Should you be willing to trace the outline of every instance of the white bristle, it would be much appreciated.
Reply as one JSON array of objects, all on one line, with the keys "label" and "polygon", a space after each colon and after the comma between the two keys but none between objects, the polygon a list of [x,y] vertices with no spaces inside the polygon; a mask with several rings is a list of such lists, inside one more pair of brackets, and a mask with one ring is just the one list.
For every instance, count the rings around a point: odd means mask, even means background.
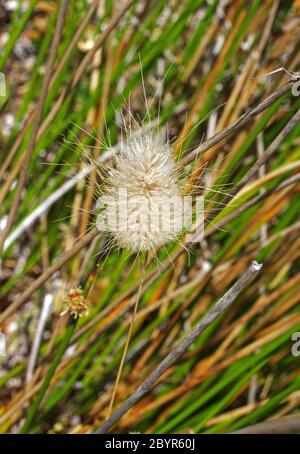
[{"label": "white bristle", "polygon": [[[101,203],[106,206],[103,214],[107,221],[107,228],[113,235],[115,241],[119,247],[129,249],[134,252],[151,251],[174,240],[183,228],[183,219],[187,219],[191,214],[190,208],[184,204],[172,203],[176,200],[182,202],[181,187],[176,174],[175,165],[170,146],[157,131],[149,129],[145,131],[140,130],[127,136],[116,159],[115,167],[110,170],[104,194],[101,198]],[[126,199],[121,199],[119,194],[126,190]],[[117,225],[112,225],[111,220],[116,218],[117,212]],[[169,221],[165,224],[166,216],[169,216]],[[127,223],[124,229],[124,219]]]}]

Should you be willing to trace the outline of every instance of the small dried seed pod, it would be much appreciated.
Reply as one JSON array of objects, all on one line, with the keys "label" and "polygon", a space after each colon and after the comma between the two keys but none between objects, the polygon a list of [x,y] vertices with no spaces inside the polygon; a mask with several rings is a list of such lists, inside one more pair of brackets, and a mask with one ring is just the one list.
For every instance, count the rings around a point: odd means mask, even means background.
[{"label": "small dried seed pod", "polygon": [[64,300],[67,306],[66,310],[61,314],[63,315],[68,312],[72,315],[75,319],[82,316],[83,314],[87,312],[88,308],[88,304],[84,297],[83,292],[81,288],[78,288],[74,289],[70,289],[67,295]]}]

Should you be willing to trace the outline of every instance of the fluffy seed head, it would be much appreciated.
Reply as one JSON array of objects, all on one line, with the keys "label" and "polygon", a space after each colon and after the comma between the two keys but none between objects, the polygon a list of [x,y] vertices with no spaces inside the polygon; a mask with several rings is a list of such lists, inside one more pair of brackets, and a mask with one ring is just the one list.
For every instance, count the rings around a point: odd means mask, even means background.
[{"label": "fluffy seed head", "polygon": [[137,252],[153,250],[170,242],[178,235],[191,215],[191,209],[184,201],[181,195],[181,188],[175,168],[175,164],[172,157],[170,144],[164,140],[161,134],[154,130],[141,130],[129,134],[116,157],[115,167],[110,170],[108,176],[104,193],[100,199],[101,205],[106,207],[100,215],[106,227],[112,234],[118,246]]}]

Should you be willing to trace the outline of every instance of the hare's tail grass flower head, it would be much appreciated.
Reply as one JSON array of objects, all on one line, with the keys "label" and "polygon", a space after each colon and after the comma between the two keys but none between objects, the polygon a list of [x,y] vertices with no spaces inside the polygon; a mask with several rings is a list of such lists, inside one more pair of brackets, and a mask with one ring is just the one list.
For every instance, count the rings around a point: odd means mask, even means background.
[{"label": "hare's tail grass flower head", "polygon": [[143,271],[138,290],[128,333],[109,407],[108,416],[110,415],[113,407],[121,374],[128,348],[144,280],[147,263],[148,251],[152,251],[156,254],[157,249],[176,239],[183,229],[186,218],[191,216],[191,212],[184,202],[182,187],[173,158],[170,144],[157,129],[146,127],[127,133],[121,144],[119,151],[115,159],[115,166],[110,169],[105,182],[104,189],[99,201],[101,209],[98,216],[97,223],[99,229],[109,231],[114,241],[119,248],[129,249],[133,253],[145,253]]},{"label": "hare's tail grass flower head", "polygon": [[165,140],[161,132],[155,129],[146,128],[131,132],[123,139],[119,152],[116,157],[115,166],[109,170],[104,191],[100,199],[101,211],[98,217],[98,228],[109,231],[118,247],[128,249],[136,253],[154,250],[176,239],[191,216],[191,207],[184,203],[182,185],[179,179],[169,142]]}]

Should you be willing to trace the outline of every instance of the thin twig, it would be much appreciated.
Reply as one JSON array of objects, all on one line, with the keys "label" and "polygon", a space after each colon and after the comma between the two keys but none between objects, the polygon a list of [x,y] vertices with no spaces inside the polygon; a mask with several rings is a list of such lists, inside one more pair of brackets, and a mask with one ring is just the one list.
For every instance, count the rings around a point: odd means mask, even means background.
[{"label": "thin twig", "polygon": [[232,432],[234,434],[285,434],[296,433],[300,432],[300,413],[294,415],[290,415],[280,419],[267,421],[253,425],[245,427],[239,430]]},{"label": "thin twig", "polygon": [[212,147],[220,143],[231,136],[242,128],[248,124],[248,122],[273,104],[279,99],[291,90],[293,83],[291,80],[269,96],[255,107],[241,116],[233,123],[209,139],[204,142],[198,147],[182,159],[181,164],[185,165],[191,162],[195,159],[202,153],[203,153]]},{"label": "thin twig", "polygon": [[149,375],[146,379],[136,390],[130,397],[125,400],[109,418],[94,433],[101,434],[106,433],[110,428],[150,390],[157,381],[170,366],[175,363],[178,358],[188,349],[201,333],[221,314],[234,302],[238,295],[255,277],[261,268],[261,265],[254,261],[253,261],[247,270],[239,279],[202,319],[195,327],[162,361]]},{"label": "thin twig", "polygon": [[236,188],[237,193],[245,184],[251,180],[251,179],[266,162],[270,157],[279,147],[286,138],[298,123],[300,120],[300,108],[296,112],[281,131],[271,143],[267,148],[262,155],[253,165],[250,169],[243,177],[238,184]]}]

